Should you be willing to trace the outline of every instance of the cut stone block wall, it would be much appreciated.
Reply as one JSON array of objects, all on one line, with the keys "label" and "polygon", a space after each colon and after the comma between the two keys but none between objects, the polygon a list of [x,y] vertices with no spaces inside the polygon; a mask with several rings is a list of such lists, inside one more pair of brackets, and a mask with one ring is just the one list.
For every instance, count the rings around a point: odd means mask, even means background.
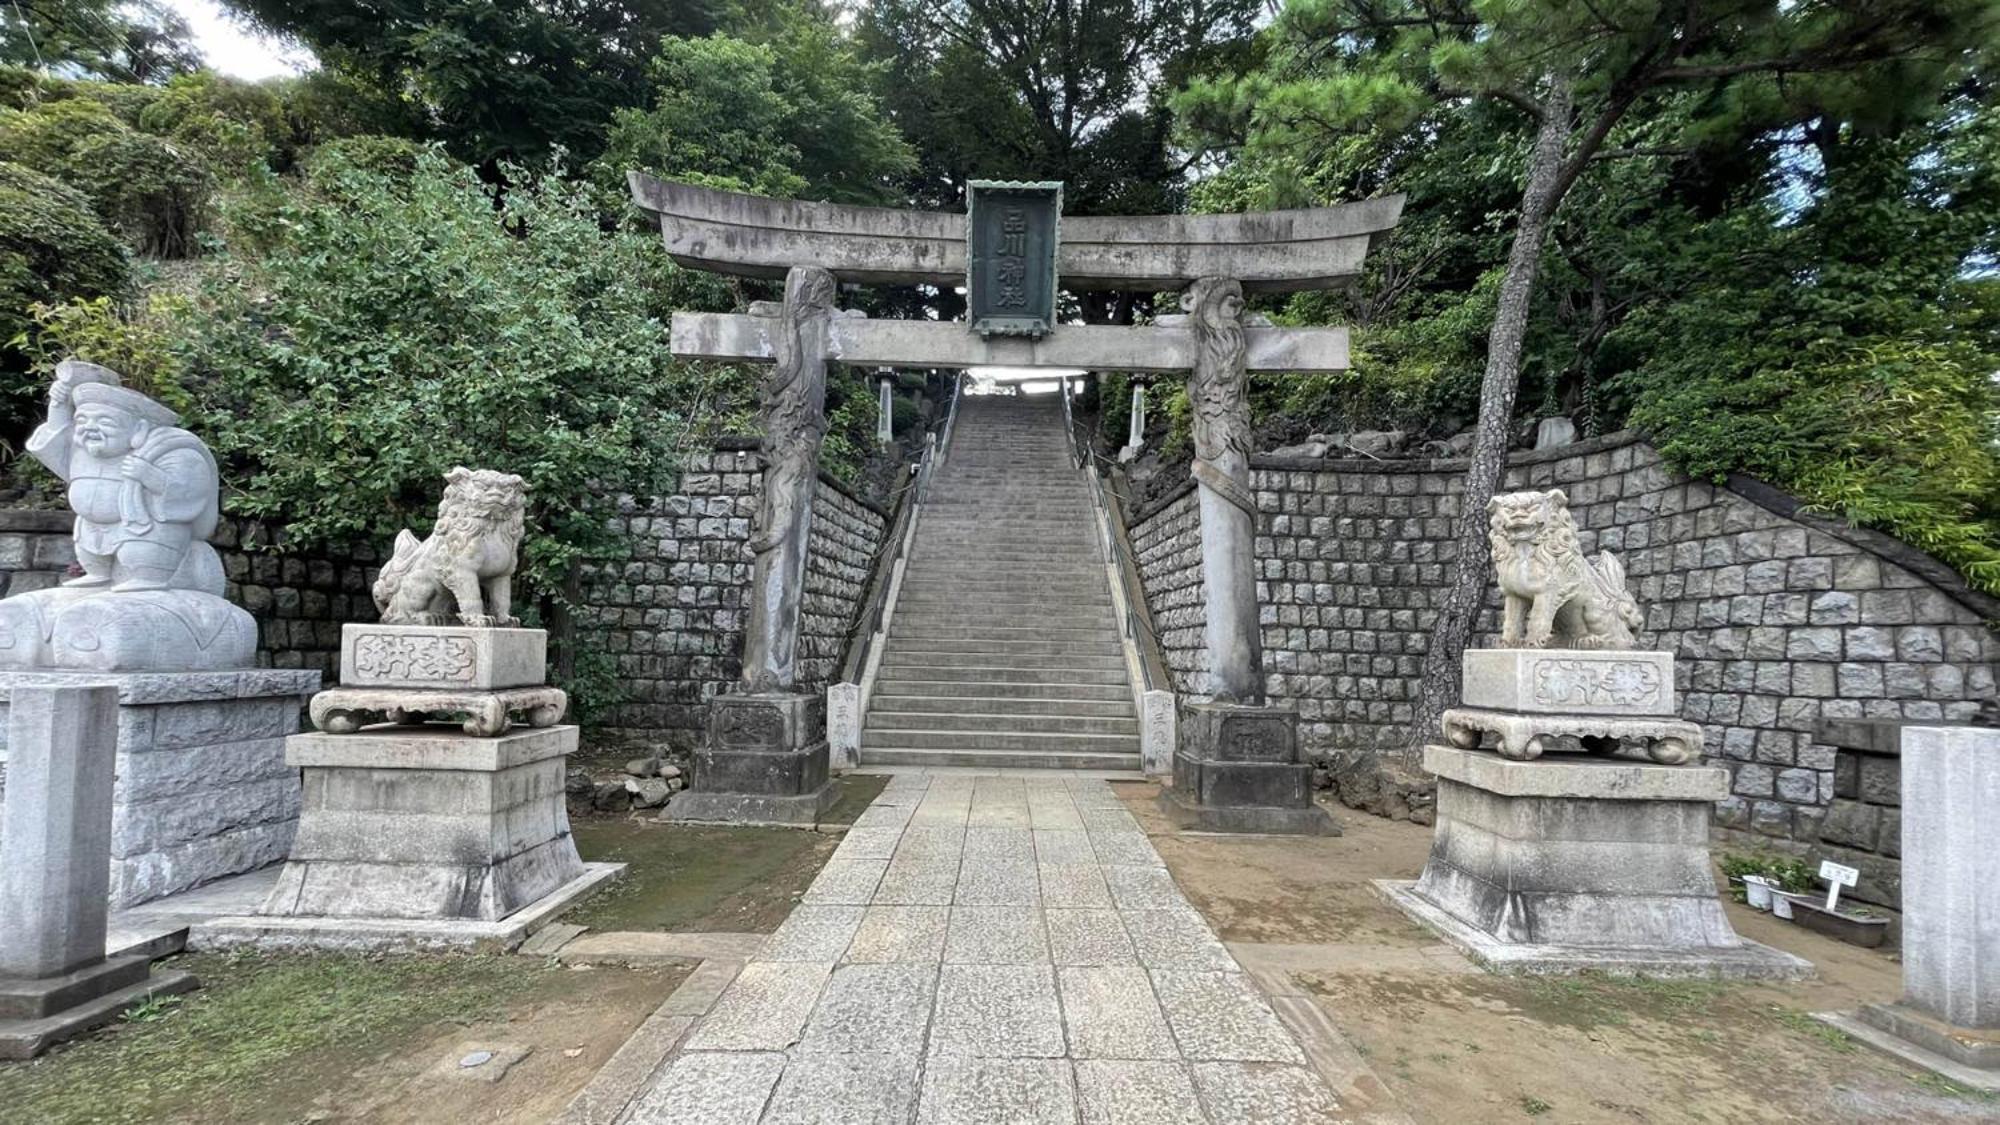
[{"label": "cut stone block wall", "polygon": [[[1822,718],[1964,720],[1994,696],[2000,640],[1988,627],[2000,604],[1967,588],[1947,567],[1891,539],[1807,515],[1783,493],[1742,477],[1719,486],[1673,473],[1654,449],[1630,433],[1515,457],[1505,488],[1564,488],[1585,549],[1620,552],[1647,619],[1640,644],[1675,652],[1683,717],[1704,724],[1707,756],[1732,770],[1732,795],[1717,806],[1717,826],[1770,840],[1813,842],[1835,792],[1835,750],[1813,736]],[[1300,707],[1302,748],[1330,758],[1404,748],[1429,631],[1454,566],[1463,461],[1314,461],[1260,457],[1252,460],[1259,513],[1256,553],[1267,690],[1274,699]],[[1165,655],[1181,692],[1196,692],[1203,620],[1195,496],[1185,490],[1139,516],[1130,533]],[[1497,628],[1498,591],[1491,591],[1474,643],[1489,643]]]},{"label": "cut stone block wall", "polygon": [[[581,646],[602,651],[614,662],[623,698],[596,728],[605,735],[690,749],[703,733],[707,700],[739,677],[752,567],[748,541],[763,471],[754,441],[721,441],[706,461],[689,465],[677,494],[650,500],[621,499],[618,528],[631,542],[632,556],[619,566],[586,573],[578,624]],[[819,482],[811,531],[800,645],[800,684],[822,690],[836,670],[887,522],[884,514],[823,475]]]},{"label": "cut stone block wall", "polygon": [[[337,674],[340,625],[345,622],[375,620],[376,613],[369,590],[379,568],[379,556],[365,545],[345,550],[319,550],[309,554],[276,551],[271,527],[257,520],[224,516],[212,539],[222,560],[227,581],[226,598],[251,612],[259,627],[259,666],[318,671],[330,679]],[[71,536],[72,516],[66,512],[36,509],[0,509],[0,598],[56,585],[75,561]]]}]

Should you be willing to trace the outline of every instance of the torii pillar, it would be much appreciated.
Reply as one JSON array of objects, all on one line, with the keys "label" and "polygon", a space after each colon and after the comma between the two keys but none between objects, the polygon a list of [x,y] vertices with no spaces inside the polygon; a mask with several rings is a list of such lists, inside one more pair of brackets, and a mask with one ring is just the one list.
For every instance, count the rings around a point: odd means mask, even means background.
[{"label": "torii pillar", "polygon": [[1208,276],[1193,281],[1181,301],[1197,344],[1188,384],[1194,447],[1192,471],[1198,490],[1205,617],[1205,694],[1182,705],[1172,787],[1161,795],[1161,806],[1178,824],[1203,830],[1324,835],[1340,833],[1332,817],[1312,802],[1311,767],[1298,759],[1297,710],[1265,703],[1254,556],[1256,510],[1249,460],[1252,439],[1247,398],[1245,299],[1239,281]]},{"label": "torii pillar", "polygon": [[820,445],[827,426],[824,409],[829,342],[837,286],[833,273],[817,267],[796,267],[788,271],[783,305],[771,341],[775,362],[763,385],[760,409],[763,471],[759,509],[748,545],[755,559],[741,677],[733,690],[715,696],[709,703],[706,742],[695,753],[692,784],[669,804],[663,816],[675,820],[812,825],[838,797],[830,778],[823,695],[797,689],[797,654]]}]

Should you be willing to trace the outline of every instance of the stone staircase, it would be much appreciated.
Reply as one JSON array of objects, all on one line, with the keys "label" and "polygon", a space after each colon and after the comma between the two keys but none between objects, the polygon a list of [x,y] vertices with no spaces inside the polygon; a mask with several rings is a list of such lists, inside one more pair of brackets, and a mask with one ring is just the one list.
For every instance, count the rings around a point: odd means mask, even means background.
[{"label": "stone staircase", "polygon": [[1058,399],[981,396],[962,399],[946,466],[934,477],[916,534],[866,718],[858,757],[863,764],[1140,770],[1139,729],[1085,480],[1069,463]]}]

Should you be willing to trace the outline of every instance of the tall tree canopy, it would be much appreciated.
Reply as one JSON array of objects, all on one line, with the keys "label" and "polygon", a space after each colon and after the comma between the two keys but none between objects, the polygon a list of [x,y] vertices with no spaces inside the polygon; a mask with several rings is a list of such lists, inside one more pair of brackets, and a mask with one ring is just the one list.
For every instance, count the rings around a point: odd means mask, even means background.
[{"label": "tall tree canopy", "polygon": [[1255,72],[1199,80],[1178,102],[1188,121],[1198,130],[1306,166],[1356,132],[1395,133],[1416,144],[1409,130],[1429,117],[1489,102],[1522,115],[1531,134],[1514,160],[1520,182],[1508,258],[1496,289],[1454,581],[1429,647],[1415,739],[1435,727],[1435,717],[1456,698],[1458,665],[1487,583],[1486,505],[1503,473],[1544,248],[1560,207],[1586,174],[1611,157],[1653,158],[1686,150],[1705,136],[1828,118],[1880,127],[1937,111],[1943,93],[1966,76],[1992,42],[2000,7],[1991,0],[1871,0],[1867,3],[1650,0],[1579,4],[1548,0],[1292,0],[1273,30],[1265,65]]},{"label": "tall tree canopy", "polygon": [[1180,209],[1185,158],[1173,151],[1166,94],[1201,68],[1233,68],[1244,60],[1261,0],[1120,0],[1080,4],[1042,0],[875,0],[857,12],[857,34],[865,56],[886,64],[885,105],[919,153],[919,167],[906,185],[911,198],[929,205],[956,206],[970,178],[1054,179],[1064,181],[1068,209],[1090,214],[1171,212]]},{"label": "tall tree canopy", "polygon": [[179,74],[193,73],[203,62],[186,21],[159,0],[11,0],[0,8],[0,64],[35,68],[65,77],[88,77],[114,82],[159,84]]},{"label": "tall tree canopy", "polygon": [[733,0],[549,0],[399,0],[363,5],[325,0],[229,0],[232,7],[267,28],[300,39],[330,65],[363,77],[400,99],[425,135],[444,140],[459,157],[478,163],[506,158],[539,159],[557,144],[588,158],[598,154],[614,110],[645,102],[647,63],[664,35],[706,35],[729,19]]}]

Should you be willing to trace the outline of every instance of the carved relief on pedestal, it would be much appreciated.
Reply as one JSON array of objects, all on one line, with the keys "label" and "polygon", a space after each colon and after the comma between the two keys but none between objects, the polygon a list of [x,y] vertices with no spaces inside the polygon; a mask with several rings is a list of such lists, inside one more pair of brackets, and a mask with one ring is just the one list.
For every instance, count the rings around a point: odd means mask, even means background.
[{"label": "carved relief on pedestal", "polygon": [[433,636],[363,632],[354,641],[354,662],[356,671],[371,679],[406,681],[470,682],[475,676],[476,654],[470,639],[453,636]]},{"label": "carved relief on pedestal", "polygon": [[1531,672],[1534,702],[1544,708],[1581,707],[1592,709],[1610,707],[1649,711],[1658,705],[1662,696],[1661,674],[1653,663],[1642,661],[1597,662],[1552,658],[1534,660]]}]

